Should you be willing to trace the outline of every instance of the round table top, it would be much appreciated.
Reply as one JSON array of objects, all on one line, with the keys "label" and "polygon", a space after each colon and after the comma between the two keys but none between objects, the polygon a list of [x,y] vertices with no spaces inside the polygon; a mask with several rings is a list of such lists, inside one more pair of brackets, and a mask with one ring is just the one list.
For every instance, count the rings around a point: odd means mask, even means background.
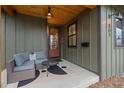
[{"label": "round table top", "polygon": [[43,62],[42,61],[42,65],[47,66],[53,66],[58,64],[59,62],[58,61],[48,60]]}]

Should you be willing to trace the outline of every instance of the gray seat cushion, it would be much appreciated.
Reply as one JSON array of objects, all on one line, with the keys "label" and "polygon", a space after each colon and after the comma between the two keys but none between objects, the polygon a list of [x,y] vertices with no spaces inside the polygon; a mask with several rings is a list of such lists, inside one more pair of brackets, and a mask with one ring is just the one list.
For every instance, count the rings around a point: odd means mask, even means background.
[{"label": "gray seat cushion", "polygon": [[25,52],[27,53],[23,53],[15,54],[14,57],[16,66],[21,66],[24,62],[29,60],[29,53]]},{"label": "gray seat cushion", "polygon": [[44,52],[45,51],[41,51],[39,52],[34,52],[36,55],[36,59],[39,59],[46,58],[46,56]]},{"label": "gray seat cushion", "polygon": [[35,64],[38,64],[44,62],[42,61],[47,61],[47,59],[42,59],[44,58],[35,60]]},{"label": "gray seat cushion", "polygon": [[18,66],[14,67],[14,70],[15,72],[27,70],[35,69],[35,67],[34,62],[29,61],[25,62],[23,62],[25,63],[20,66]]}]

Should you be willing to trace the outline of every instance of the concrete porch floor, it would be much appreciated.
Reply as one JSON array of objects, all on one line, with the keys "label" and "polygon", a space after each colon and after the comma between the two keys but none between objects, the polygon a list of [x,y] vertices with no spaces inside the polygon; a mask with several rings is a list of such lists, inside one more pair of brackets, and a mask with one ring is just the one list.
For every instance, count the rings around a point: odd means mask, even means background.
[{"label": "concrete porch floor", "polygon": [[[60,62],[59,66],[62,67],[60,66],[65,66],[68,68],[61,68],[68,74],[62,75],[56,75],[51,73],[50,72],[48,77],[47,78],[46,73],[45,71],[44,73],[40,71],[40,74],[37,79],[36,79],[30,83],[22,87],[25,88],[79,88],[88,87],[90,85],[95,83],[99,81],[99,76],[94,73],[91,72],[85,69],[78,66],[67,61],[63,60],[64,61]],[[15,83],[9,84],[8,83],[7,88],[16,88],[18,86],[18,82]]]}]

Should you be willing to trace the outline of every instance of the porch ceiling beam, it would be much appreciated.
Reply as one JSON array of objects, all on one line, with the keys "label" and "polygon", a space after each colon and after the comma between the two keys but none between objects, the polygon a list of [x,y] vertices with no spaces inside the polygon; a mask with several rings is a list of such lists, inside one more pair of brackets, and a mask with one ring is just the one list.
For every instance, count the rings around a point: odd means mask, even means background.
[{"label": "porch ceiling beam", "polygon": [[5,12],[10,16],[13,16],[14,14],[14,9],[10,6],[3,5],[2,7]]},{"label": "porch ceiling beam", "polygon": [[95,5],[83,5],[83,7],[90,9],[93,9],[97,6]]}]

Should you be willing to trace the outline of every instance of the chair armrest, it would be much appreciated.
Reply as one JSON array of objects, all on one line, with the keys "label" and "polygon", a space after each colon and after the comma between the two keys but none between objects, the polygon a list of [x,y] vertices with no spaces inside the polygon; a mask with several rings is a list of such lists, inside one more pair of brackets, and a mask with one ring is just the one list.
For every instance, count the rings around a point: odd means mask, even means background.
[{"label": "chair armrest", "polygon": [[6,63],[7,73],[12,73],[15,66],[15,60],[13,59],[11,60],[10,61]]}]

